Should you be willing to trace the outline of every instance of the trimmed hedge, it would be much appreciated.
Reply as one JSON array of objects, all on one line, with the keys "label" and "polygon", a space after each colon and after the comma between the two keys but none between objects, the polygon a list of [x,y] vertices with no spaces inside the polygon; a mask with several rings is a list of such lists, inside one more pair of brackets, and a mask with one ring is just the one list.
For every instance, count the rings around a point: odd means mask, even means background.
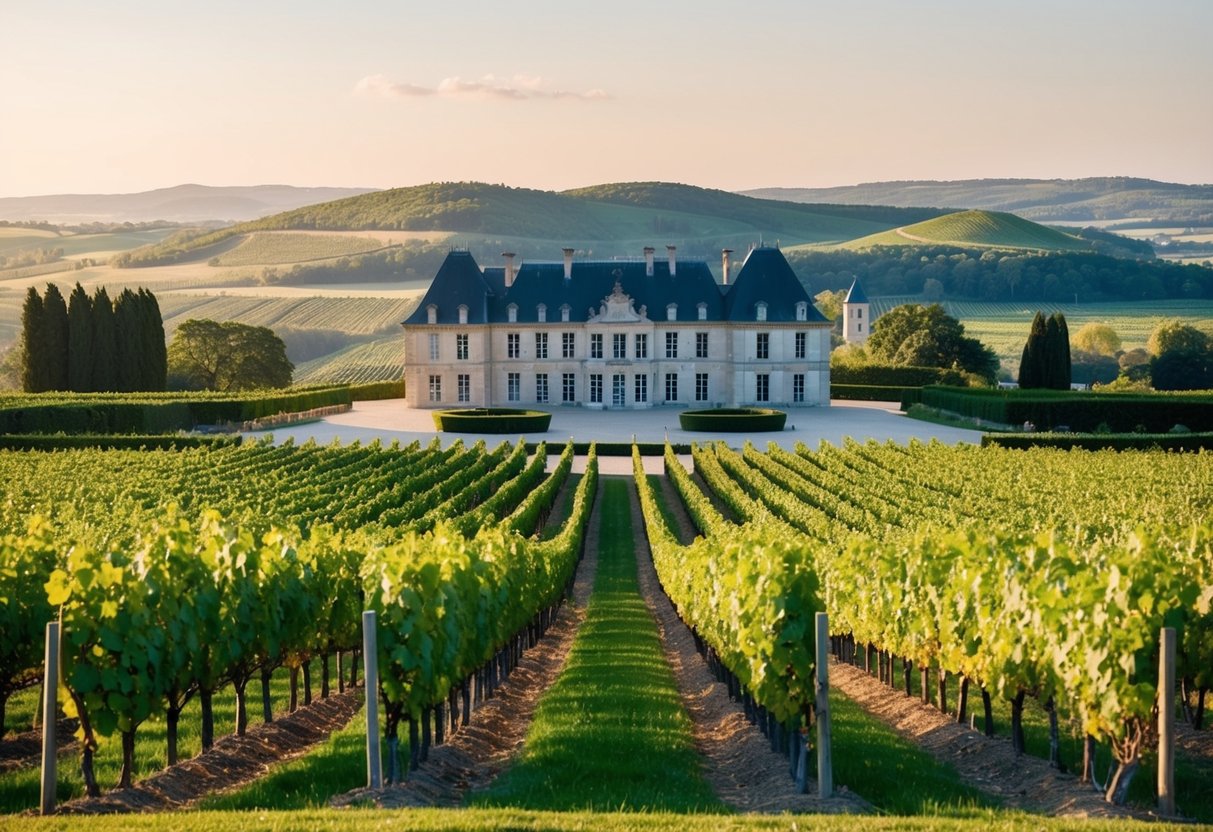
[{"label": "trimmed hedge", "polygon": [[[623,457],[632,455],[633,443],[574,442],[574,454],[578,456],[588,455],[590,446],[596,446],[596,456]],[[636,444],[642,456],[663,456],[666,445],[661,442],[641,442]],[[691,454],[691,446],[687,444],[673,444],[672,447],[675,454]],[[541,443],[527,443],[527,451],[533,454]]]},{"label": "trimmed hedge", "polygon": [[350,387],[341,386],[218,396],[214,394],[107,394],[67,396],[61,393],[16,396],[0,399],[0,434],[88,433],[97,434],[163,434],[208,425],[240,423],[283,413],[304,411],[351,403]]},{"label": "trimmed hedge", "polygon": [[859,401],[871,401],[902,402],[902,410],[906,409],[908,399],[912,403],[916,403],[922,388],[914,387],[844,384],[831,383],[830,390],[831,399]]},{"label": "trimmed hedge", "polygon": [[397,399],[405,398],[406,392],[404,380],[396,381],[373,382],[349,386],[352,401],[367,401]]},{"label": "trimmed hedge", "polygon": [[983,435],[981,445],[1020,449],[1039,447],[1094,450],[1108,449],[1115,450],[1148,449],[1191,452],[1202,450],[1213,450],[1213,432],[1181,434],[1083,434],[1061,433],[988,433]]},{"label": "trimmed hedge", "polygon": [[1165,433],[1178,424],[1197,432],[1213,431],[1213,394],[1124,393],[1098,393],[1067,391],[1023,390],[988,390],[971,388],[927,387],[921,391],[921,403],[930,407],[1001,424],[1016,425],[1029,422],[1041,429],[1052,429],[1061,426],[1080,432],[1092,432],[1105,428],[1113,433],[1129,433],[1143,429],[1149,433]]},{"label": "trimmed hedge", "polygon": [[689,431],[720,432],[757,432],[780,431],[784,429],[787,416],[786,412],[765,408],[717,408],[713,409],[691,410],[679,412],[680,428]]},{"label": "trimmed hedge", "polygon": [[454,410],[439,410],[433,412],[433,420],[438,430],[444,432],[490,434],[513,434],[546,432],[550,424],[551,414],[547,412],[504,408],[467,408]]},{"label": "trimmed hedge", "polygon": [[37,434],[33,435],[0,435],[0,449],[26,451],[50,451],[86,448],[112,450],[180,450],[188,448],[209,447],[214,448],[238,445],[242,442],[242,436],[149,435],[96,435]]},{"label": "trimmed hedge", "polygon": [[922,387],[930,385],[946,385],[963,386],[965,382],[963,375],[955,370],[929,367],[871,364],[857,365],[841,365],[830,367],[831,384],[858,385],[882,387]]}]

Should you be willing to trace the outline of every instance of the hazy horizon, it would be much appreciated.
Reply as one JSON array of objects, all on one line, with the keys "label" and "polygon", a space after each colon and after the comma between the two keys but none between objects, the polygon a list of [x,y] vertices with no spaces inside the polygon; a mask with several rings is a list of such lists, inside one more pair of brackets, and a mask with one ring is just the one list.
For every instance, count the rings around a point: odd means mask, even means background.
[{"label": "hazy horizon", "polygon": [[436,181],[480,181],[551,190],[622,181],[673,181],[734,191],[771,187],[823,188],[884,181],[1128,176],[1188,184],[1213,184],[1212,54],[1203,34],[1213,29],[1213,4],[1192,0],[1163,0],[1153,3],[1027,0],[1012,7],[956,2],[833,4],[765,2],[741,11],[726,3],[621,3],[587,8],[548,0],[518,4],[468,3],[455,8],[366,2],[340,9],[312,0],[247,5],[223,0],[200,11],[133,0],[100,6],[69,0],[53,7],[20,1],[5,9],[6,49],[0,52],[0,114],[0,196],[129,193],[185,184],[392,188]]}]

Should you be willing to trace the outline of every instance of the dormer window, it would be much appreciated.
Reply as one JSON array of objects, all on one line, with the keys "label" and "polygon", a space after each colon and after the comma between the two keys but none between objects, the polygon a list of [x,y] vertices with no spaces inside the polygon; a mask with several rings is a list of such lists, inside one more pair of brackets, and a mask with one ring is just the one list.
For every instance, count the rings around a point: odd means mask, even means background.
[{"label": "dormer window", "polygon": [[517,305],[512,303],[507,306],[507,316],[508,322],[513,323],[517,322]]},{"label": "dormer window", "polygon": [[565,304],[560,307],[561,315],[561,322],[569,323],[570,317],[570,306],[567,304]]},{"label": "dormer window", "polygon": [[796,304],[796,321],[807,321],[807,303],[802,301]]},{"label": "dormer window", "polygon": [[432,324],[437,324],[437,306],[433,304],[427,305],[427,323]]},{"label": "dormer window", "polygon": [[546,322],[546,304],[539,304],[537,308],[537,320],[540,322]]},{"label": "dormer window", "polygon": [[458,319],[460,324],[468,324],[468,308],[465,304],[458,307]]},{"label": "dormer window", "polygon": [[767,304],[764,302],[760,302],[756,304],[756,320],[762,322],[767,320]]},{"label": "dormer window", "polygon": [[667,306],[667,321],[675,321],[677,318],[677,304],[672,303]]},{"label": "dormer window", "polygon": [[703,321],[707,320],[707,304],[703,302],[700,302],[697,307],[698,315],[698,320]]}]

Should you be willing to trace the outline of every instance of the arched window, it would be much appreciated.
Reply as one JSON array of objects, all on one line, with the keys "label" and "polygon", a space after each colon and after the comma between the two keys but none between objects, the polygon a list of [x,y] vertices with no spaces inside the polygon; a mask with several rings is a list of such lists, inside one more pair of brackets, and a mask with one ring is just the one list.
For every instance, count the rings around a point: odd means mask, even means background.
[{"label": "arched window", "polygon": [[540,322],[546,322],[546,305],[541,303],[537,307],[537,320]]},{"label": "arched window", "polygon": [[507,314],[508,322],[513,323],[517,322],[517,305],[512,303],[507,306]]},{"label": "arched window", "polygon": [[803,301],[796,303],[796,321],[807,321],[807,303]]},{"label": "arched window", "polygon": [[677,304],[672,303],[667,306],[667,321],[675,321],[677,318]]},{"label": "arched window", "polygon": [[767,304],[764,302],[758,302],[756,305],[756,321],[767,321]]},{"label": "arched window", "polygon": [[707,303],[701,302],[697,305],[698,320],[702,321],[707,320]]},{"label": "arched window", "polygon": [[433,304],[427,305],[427,322],[430,324],[437,324],[437,306]]},{"label": "arched window", "polygon": [[458,319],[460,324],[468,324],[468,308],[465,304],[458,307]]},{"label": "arched window", "polygon": [[570,318],[570,307],[568,304],[564,304],[560,307],[561,315],[561,322],[569,322]]}]

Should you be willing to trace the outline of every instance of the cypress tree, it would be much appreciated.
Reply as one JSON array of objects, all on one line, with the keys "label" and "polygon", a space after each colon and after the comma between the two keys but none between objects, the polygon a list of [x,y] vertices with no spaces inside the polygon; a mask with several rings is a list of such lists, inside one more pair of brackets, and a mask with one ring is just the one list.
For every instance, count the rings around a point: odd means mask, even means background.
[{"label": "cypress tree", "polygon": [[1041,377],[1041,382],[1040,386],[1046,389],[1058,389],[1059,375],[1058,359],[1060,352],[1060,330],[1055,316],[1051,315],[1046,320],[1046,334],[1044,342],[1044,348],[1040,357]]},{"label": "cypress tree", "polygon": [[47,390],[68,390],[68,312],[66,302],[57,286],[52,283],[47,286],[43,301],[44,327],[44,358],[46,371]]},{"label": "cypress tree", "polygon": [[115,334],[114,373],[116,390],[123,392],[128,392],[141,389],[144,357],[141,316],[137,296],[129,289],[124,289],[113,304]]},{"label": "cypress tree", "polygon": [[148,290],[141,288],[139,292],[143,314],[143,326],[141,331],[143,339],[142,351],[146,357],[145,366],[145,375],[141,382],[141,389],[151,391],[162,391],[166,389],[167,381],[167,347],[162,316],[156,297]]},{"label": "cypress tree", "polygon": [[23,391],[28,392],[41,392],[47,390],[45,375],[46,362],[43,353],[45,342],[44,332],[45,328],[44,303],[41,296],[32,285],[28,290],[22,313],[22,365],[21,370]]},{"label": "cypress tree", "polygon": [[106,290],[102,287],[98,289],[94,296],[93,303],[94,339],[94,389],[104,392],[117,390],[116,355],[116,330],[113,306]]},{"label": "cypress tree", "polygon": [[93,390],[93,330],[92,301],[80,283],[77,283],[69,298],[68,310],[68,386],[70,390],[77,392],[85,392]]},{"label": "cypress tree", "polygon": [[1022,355],[1018,380],[1020,388],[1038,388],[1043,385],[1042,370],[1042,363],[1047,333],[1047,327],[1043,313],[1037,312],[1032,322],[1029,334]]},{"label": "cypress tree", "polygon": [[1054,377],[1056,389],[1069,389],[1072,381],[1072,362],[1068,329],[1064,315],[1059,312],[1053,315],[1058,330],[1055,354],[1053,360],[1055,366]]}]

